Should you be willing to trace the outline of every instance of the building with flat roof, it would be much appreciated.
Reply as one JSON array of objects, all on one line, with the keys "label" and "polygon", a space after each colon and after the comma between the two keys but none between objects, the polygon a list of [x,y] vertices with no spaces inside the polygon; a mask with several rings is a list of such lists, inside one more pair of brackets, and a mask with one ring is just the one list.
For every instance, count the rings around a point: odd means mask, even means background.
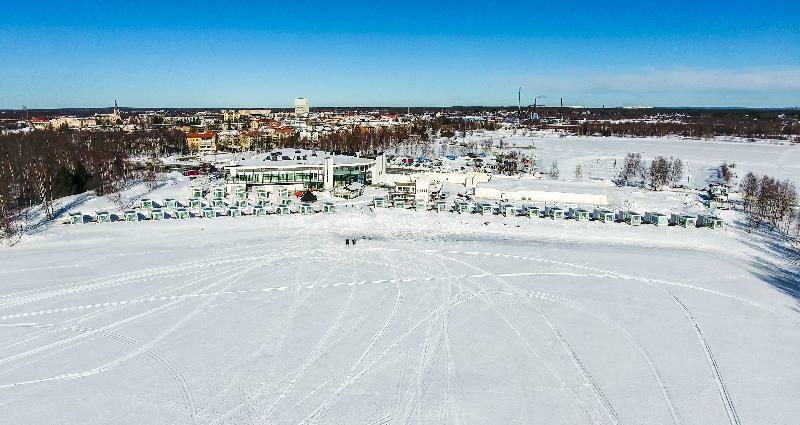
[{"label": "building with flat roof", "polygon": [[294,101],[295,115],[304,117],[309,115],[310,110],[309,103],[307,98],[302,97],[300,98],[296,98]]},{"label": "building with flat roof", "polygon": [[285,186],[289,189],[324,189],[328,190],[354,183],[369,185],[381,181],[385,170],[385,158],[382,154],[376,158],[366,158],[343,155],[337,155],[324,152],[299,149],[280,149],[271,152],[241,156],[230,165],[224,167],[229,171],[228,182],[234,184],[244,184],[248,186]]}]

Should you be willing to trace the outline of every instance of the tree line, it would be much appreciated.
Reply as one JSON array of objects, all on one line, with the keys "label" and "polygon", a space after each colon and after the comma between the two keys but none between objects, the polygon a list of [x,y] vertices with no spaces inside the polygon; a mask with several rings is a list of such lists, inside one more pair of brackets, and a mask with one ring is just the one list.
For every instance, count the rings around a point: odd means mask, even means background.
[{"label": "tree line", "polygon": [[711,138],[717,136],[735,136],[749,139],[764,138],[780,139],[800,143],[800,124],[783,124],[777,121],[719,122],[715,120],[708,119],[698,122],[603,122],[584,122],[579,126],[578,135],[610,136],[661,137],[673,135],[690,138]]},{"label": "tree line", "polygon": [[751,228],[757,228],[766,223],[783,232],[790,233],[794,225],[796,237],[800,232],[800,215],[797,210],[798,200],[798,195],[795,185],[787,179],[782,181],[766,175],[759,176],[749,171],[740,182],[740,189],[744,209],[747,214]]},{"label": "tree line", "polygon": [[659,190],[666,186],[673,186],[677,185],[682,181],[684,164],[680,158],[666,158],[662,156],[658,156],[647,165],[642,159],[640,153],[628,153],[623,161],[622,167],[617,179],[618,184],[625,185],[631,182],[640,182],[645,184],[649,183],[653,190]]},{"label": "tree line", "polygon": [[296,134],[292,136],[278,141],[277,148],[298,148],[348,154],[377,154],[384,151],[411,144],[422,146],[430,140],[433,128],[424,121],[420,121],[406,126],[378,127],[357,126],[351,129],[344,129],[328,133],[322,134],[316,139],[301,138]]},{"label": "tree line", "polygon": [[108,132],[85,132],[60,129],[0,135],[0,238],[12,238],[22,230],[19,223],[30,207],[40,204],[46,219],[51,219],[55,216],[54,199],[94,190],[99,195],[118,192],[129,179],[145,177],[146,166],[141,165],[165,154],[186,153],[185,135],[176,131],[160,131],[125,133],[120,131]]}]

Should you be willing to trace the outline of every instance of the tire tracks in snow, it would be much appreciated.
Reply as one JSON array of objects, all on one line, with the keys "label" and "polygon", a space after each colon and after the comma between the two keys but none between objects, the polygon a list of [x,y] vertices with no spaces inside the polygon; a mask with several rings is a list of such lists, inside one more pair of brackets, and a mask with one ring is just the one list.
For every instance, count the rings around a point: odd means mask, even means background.
[{"label": "tire tracks in snow", "polygon": [[428,314],[405,332],[389,343],[386,348],[368,359],[364,359],[365,366],[360,371],[348,376],[346,380],[316,409],[298,423],[303,424],[318,420],[322,416],[321,413],[327,410],[335,399],[347,388],[358,380],[395,347],[413,333],[421,326],[433,318],[437,317],[445,311],[449,311],[470,300],[477,296],[477,294],[470,294],[456,297],[444,307],[436,309]]},{"label": "tire tracks in snow", "polygon": [[[175,265],[157,267],[148,269],[130,271],[109,277],[102,277],[82,282],[69,283],[4,295],[0,296],[0,310],[60,296],[68,295],[121,286],[134,282],[139,283],[158,279],[164,277],[173,277],[188,276],[205,273],[205,269],[239,263],[255,262],[261,260],[269,259],[272,254],[243,257],[235,255],[224,257],[216,256],[212,258],[196,261],[187,262]],[[175,274],[182,271],[186,272],[182,274]],[[312,250],[316,252],[320,250]],[[265,244],[255,245],[260,246]]]},{"label": "tire tracks in snow", "polygon": [[[135,349],[123,356],[95,368],[79,372],[67,373],[51,377],[25,381],[11,384],[1,384],[0,389],[45,382],[69,380],[91,376],[110,370],[126,362],[143,353],[154,356],[169,370],[171,375],[177,380],[180,394],[187,404],[187,413],[192,424],[197,419],[197,408],[184,376],[174,364],[162,355],[156,354],[152,347],[188,321],[216,298],[210,297],[165,331],[148,342],[143,344],[125,337],[115,338],[135,347]],[[18,359],[78,339],[84,336],[119,334],[110,333],[109,330],[129,323],[176,306],[182,300],[176,300],[172,302],[99,328],[84,328],[83,332],[76,337],[69,338],[14,356],[0,359],[0,363]],[[229,287],[238,281],[241,276],[261,265],[256,264],[219,281],[206,286],[202,290],[227,283],[226,287]],[[225,274],[231,270],[227,270],[207,276],[206,279]]]},{"label": "tire tracks in snow", "polygon": [[[588,410],[582,399],[571,387],[567,386],[563,379],[556,373],[534,348],[526,338],[522,334],[494,304],[491,300],[483,299],[486,304],[524,344],[528,350],[528,352],[536,357],[555,380],[563,387],[568,389],[573,395],[576,402],[580,405],[590,421],[594,423],[594,418]],[[606,404],[607,399],[601,389],[596,385],[591,385],[593,379],[587,370],[580,372],[580,364],[575,364],[582,376],[590,385],[593,395],[600,405],[604,408],[606,416],[615,424],[619,423],[616,413],[610,403]],[[484,269],[457,259],[449,257],[445,255],[429,252],[435,256],[451,261],[482,272],[487,277],[491,277],[501,284],[507,287],[512,287],[508,283]],[[548,319],[545,313],[535,305],[530,306],[546,320]],[[481,292],[487,293],[479,283],[477,285]],[[555,329],[552,325],[550,329]]]},{"label": "tire tracks in snow", "polygon": [[[242,401],[239,404],[218,416],[211,423],[213,424],[224,423],[230,420],[241,412],[246,405],[254,405],[267,395],[279,391],[283,395],[289,391],[282,391],[283,388],[290,383],[292,378],[298,374],[304,366],[305,362],[292,370],[277,381],[277,383],[270,388],[264,388],[269,379],[263,382],[259,388],[253,393],[242,397]],[[342,337],[332,343],[327,347],[322,344],[323,351],[313,358],[307,358],[306,370],[307,369],[331,352],[336,346],[351,335],[358,327],[354,327]],[[316,284],[298,283],[294,286],[296,291],[321,287],[328,287],[332,284]],[[288,332],[287,328],[292,321],[287,318],[281,326],[280,337]],[[328,277],[334,273],[335,268],[330,268],[324,277]],[[299,306],[299,302],[294,302],[291,308],[295,311]],[[380,305],[380,304],[366,317],[371,317]],[[355,284],[360,282],[356,281],[348,286],[353,286],[353,291],[355,291]],[[272,374],[274,375],[274,366]]]},{"label": "tire tracks in snow", "polygon": [[690,311],[678,298],[671,294],[669,294],[681,308],[688,320],[692,323],[697,336],[702,346],[711,369],[717,386],[720,397],[722,401],[730,424],[733,425],[742,425],[730,395],[724,383],[717,361],[714,356],[708,343],[703,334],[702,330]]},{"label": "tire tracks in snow", "polygon": [[423,250],[421,252],[434,253],[442,253],[507,258],[519,260],[533,261],[548,264],[552,264],[589,271],[596,273],[598,277],[610,277],[627,280],[639,281],[650,284],[674,286],[702,292],[734,300],[782,317],[790,321],[796,326],[800,327],[800,321],[784,313],[764,306],[758,303],[735,295],[720,291],[680,282],[636,276],[603,269],[591,266],[587,266],[558,260],[554,260],[537,257],[532,257],[508,254],[473,251],[443,250],[435,249]]},{"label": "tire tracks in snow", "polygon": [[[134,304],[169,301],[185,298],[194,298],[224,295],[245,295],[266,292],[285,291],[293,288],[285,286],[246,289],[215,292],[207,292],[154,296],[112,301],[90,304],[11,314],[0,316],[0,321],[5,320],[26,318],[52,314]],[[593,277],[597,278],[608,277],[613,278],[613,275],[593,274],[582,274],[566,272],[524,272],[520,273],[502,273],[494,274],[488,273],[436,276],[416,277],[397,279],[381,279],[340,282],[321,284],[317,282],[308,282],[296,284],[296,289],[301,290],[345,287],[357,285],[387,284],[396,284],[464,279],[470,279],[490,277],[559,276],[582,277]]]}]

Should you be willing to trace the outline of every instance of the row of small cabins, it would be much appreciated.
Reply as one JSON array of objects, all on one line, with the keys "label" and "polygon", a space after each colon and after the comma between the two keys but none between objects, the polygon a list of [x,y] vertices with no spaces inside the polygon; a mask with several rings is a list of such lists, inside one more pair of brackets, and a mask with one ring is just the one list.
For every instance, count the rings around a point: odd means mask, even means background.
[{"label": "row of small cabins", "polygon": [[[209,218],[225,215],[235,217],[243,215],[265,215],[270,214],[285,215],[296,213],[307,215],[317,213],[312,203],[301,203],[296,206],[291,191],[282,189],[277,192],[277,203],[273,204],[268,189],[256,188],[253,201],[244,187],[229,188],[219,185],[206,190],[196,186],[191,188],[190,198],[184,203],[172,198],[166,198],[159,202],[147,198],[139,200],[138,209],[130,209],[114,216],[107,211],[98,211],[91,215],[75,212],[70,214],[70,223],[77,224],[88,221],[101,223],[115,221],[162,220],[166,218],[185,219],[198,216]],[[425,201],[411,201],[395,196],[390,202],[385,196],[375,196],[372,203],[375,208],[414,208],[421,211],[432,210],[440,212],[475,213],[490,215],[541,217],[555,219],[572,219],[578,221],[593,220],[605,223],[622,222],[634,226],[649,224],[660,226],[674,225],[688,228],[695,227],[724,228],[724,221],[718,217],[709,215],[694,216],[673,214],[669,216],[653,212],[642,214],[632,211],[614,211],[602,209],[564,208],[553,206],[542,208],[529,204],[519,206],[509,203],[472,202],[457,198],[451,208],[443,198],[430,203]],[[335,212],[335,204],[326,201],[322,205],[321,212],[330,214]]]},{"label": "row of small cabins", "polygon": [[373,206],[377,208],[407,208],[412,206],[417,210],[433,210],[439,212],[474,213],[486,215],[523,216],[534,218],[571,219],[578,221],[599,221],[604,223],[621,222],[634,226],[645,224],[651,224],[657,226],[665,226],[674,225],[687,228],[698,227],[708,227],[714,229],[724,229],[724,220],[716,216],[708,215],[700,215],[672,214],[668,216],[664,214],[653,212],[642,214],[632,211],[614,211],[603,209],[595,209],[591,211],[583,208],[563,208],[556,206],[548,206],[544,208],[530,204],[519,206],[509,203],[503,203],[495,204],[487,202],[480,202],[476,203],[457,199],[451,207],[445,200],[437,200],[430,206],[428,202],[418,201],[409,206],[405,200],[395,199],[390,202],[385,197],[377,196],[373,198]]},{"label": "row of small cabins", "polygon": [[[717,216],[703,215],[696,216],[673,214],[669,217],[659,213],[647,213],[643,215],[632,211],[615,211],[600,209],[589,210],[581,208],[561,208],[557,206],[549,206],[542,209],[535,205],[527,204],[519,207],[508,203],[494,204],[483,202],[476,204],[457,199],[452,207],[441,199],[431,208],[424,202],[416,202],[414,206],[419,211],[432,210],[440,212],[475,213],[486,215],[521,216],[536,218],[550,218],[554,220],[572,219],[578,221],[622,222],[634,226],[645,224],[660,226],[674,225],[689,228],[695,227],[724,228],[724,221]],[[178,202],[171,199],[164,200],[164,210],[151,199],[142,199],[138,209],[127,210],[118,215],[113,215],[107,211],[98,211],[88,216],[80,212],[70,213],[70,224],[80,224],[88,222],[103,223],[117,221],[163,220],[168,218],[177,219],[187,219],[193,217],[213,218],[219,216],[238,217],[244,215],[264,216],[269,214],[286,215],[295,213],[310,215],[318,212],[312,203],[299,203],[296,207],[290,199],[275,205],[264,202],[246,206],[236,203],[226,204],[217,199],[213,199],[205,205],[190,200],[188,209]],[[336,205],[330,202],[323,202],[321,212],[331,214],[335,213]],[[382,197],[374,197],[373,206],[377,208],[385,208],[389,206]],[[405,208],[405,204],[394,201],[392,208]]]},{"label": "row of small cabins", "polygon": [[[312,203],[301,203],[297,205],[287,203],[276,205],[256,204],[246,208],[238,205],[204,205],[197,208],[186,208],[181,206],[173,208],[142,207],[125,211],[117,214],[113,214],[107,211],[98,211],[88,215],[81,212],[70,212],[70,224],[82,224],[88,222],[103,223],[115,221],[130,221],[176,219],[188,219],[194,217],[212,218],[222,216],[239,217],[243,215],[265,216],[269,214],[286,215],[297,213],[304,215],[310,215],[319,212],[330,214],[335,213],[336,205],[326,201],[322,206],[321,210],[317,211]],[[144,204],[150,200],[143,200]]]},{"label": "row of small cabins", "polygon": [[[198,187],[191,187],[191,195],[187,201],[181,202],[174,198],[165,198],[160,202],[147,198],[141,199],[135,209],[126,210],[120,214],[113,215],[107,211],[99,211],[87,216],[80,212],[74,212],[70,214],[70,223],[77,224],[87,221],[101,223],[115,221],[138,221],[142,219],[161,220],[168,218],[186,219],[194,216],[213,217],[220,215],[239,216],[243,214],[256,215],[265,215],[271,213],[282,215],[297,212],[304,214],[311,214],[315,212],[311,204],[303,203],[295,210],[291,193],[287,190],[280,191],[278,204],[273,206],[268,190],[259,190],[255,192],[256,199],[252,203],[245,189],[228,190],[225,186],[214,186],[208,190]],[[322,212],[333,213],[335,209],[334,203],[323,203]],[[230,200],[225,196],[230,194]]]}]

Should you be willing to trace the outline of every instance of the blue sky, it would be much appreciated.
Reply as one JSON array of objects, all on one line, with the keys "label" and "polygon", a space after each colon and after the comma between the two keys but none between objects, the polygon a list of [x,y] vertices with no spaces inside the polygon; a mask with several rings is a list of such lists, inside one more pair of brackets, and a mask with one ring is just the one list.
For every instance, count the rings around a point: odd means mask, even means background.
[{"label": "blue sky", "polygon": [[519,4],[463,1],[349,2],[187,2],[84,2],[15,1],[0,4],[0,108],[93,107],[107,106],[117,99],[123,106],[207,107],[290,106],[294,97],[308,96],[313,106],[389,105],[515,105],[517,87],[523,86],[523,102],[557,104],[560,96],[570,105],[744,106],[779,107],[800,105],[800,1],[711,1],[523,2]]}]

